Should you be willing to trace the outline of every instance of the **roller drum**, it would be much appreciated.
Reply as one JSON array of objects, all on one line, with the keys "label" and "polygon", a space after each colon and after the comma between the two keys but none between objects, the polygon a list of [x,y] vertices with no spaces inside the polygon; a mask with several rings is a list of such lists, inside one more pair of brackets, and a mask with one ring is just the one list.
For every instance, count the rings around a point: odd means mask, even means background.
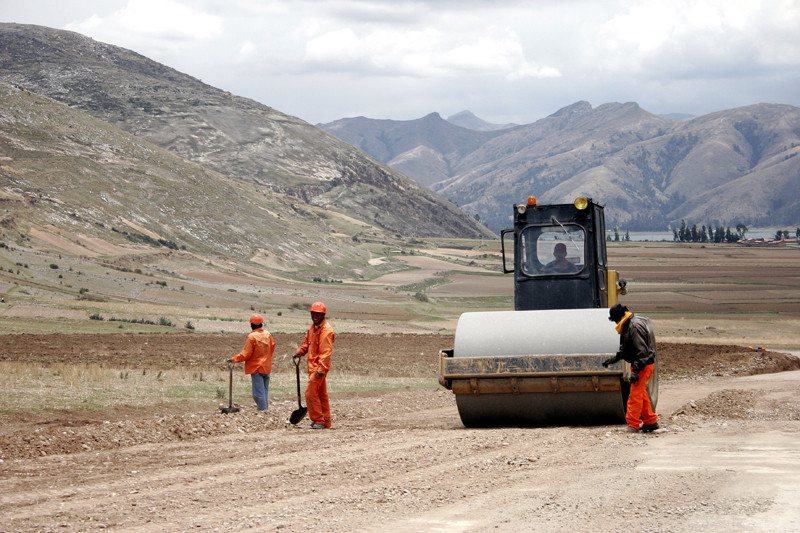
[{"label": "roller drum", "polygon": [[454,357],[508,356],[512,355],[595,354],[615,354],[619,346],[619,337],[613,325],[608,319],[608,309],[587,309],[483,312],[463,313],[458,321],[454,342]]},{"label": "roller drum", "polygon": [[[485,358],[524,362],[505,376],[476,377],[453,380],[453,388],[462,422],[469,427],[546,425],[569,423],[580,424],[603,424],[624,422],[625,410],[620,369],[604,369],[600,363],[603,359],[615,353],[619,346],[619,337],[608,317],[608,309],[572,309],[564,310],[483,312],[462,314],[457,325],[453,351],[453,358]],[[513,380],[513,385],[505,386],[500,382]],[[511,392],[497,392],[505,387]]]}]

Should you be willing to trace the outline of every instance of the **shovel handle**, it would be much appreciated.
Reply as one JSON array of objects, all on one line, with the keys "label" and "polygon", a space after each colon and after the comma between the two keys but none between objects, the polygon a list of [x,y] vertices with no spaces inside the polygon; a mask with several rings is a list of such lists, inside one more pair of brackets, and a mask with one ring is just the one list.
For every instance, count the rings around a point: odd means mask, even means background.
[{"label": "shovel handle", "polygon": [[300,379],[299,368],[300,358],[294,356],[293,361],[296,367],[297,394],[298,398],[298,404],[301,409],[302,407],[301,395],[300,388]]},{"label": "shovel handle", "polygon": [[229,372],[229,409],[233,408],[232,407],[232,374],[234,366],[233,362],[229,360],[228,362]]}]

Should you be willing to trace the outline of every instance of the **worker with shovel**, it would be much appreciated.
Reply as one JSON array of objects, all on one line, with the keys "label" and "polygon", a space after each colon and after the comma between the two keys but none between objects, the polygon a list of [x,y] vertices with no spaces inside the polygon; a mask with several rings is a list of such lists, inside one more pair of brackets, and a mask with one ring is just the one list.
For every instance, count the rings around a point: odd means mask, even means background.
[{"label": "worker with shovel", "polygon": [[299,358],[307,354],[307,367],[309,378],[305,394],[307,406],[312,428],[316,429],[331,428],[331,419],[329,401],[326,384],[326,377],[331,365],[331,357],[335,336],[334,330],[326,320],[326,306],[321,302],[314,302],[310,309],[312,323],[305,337],[304,342],[297,350],[293,358]]},{"label": "worker with shovel", "polygon": [[256,313],[251,316],[250,321],[251,331],[248,335],[243,351],[229,360],[233,363],[245,361],[245,373],[251,375],[252,389],[252,395],[259,411],[267,410],[270,376],[275,345],[274,340],[270,333],[263,328],[263,319],[261,315]]}]

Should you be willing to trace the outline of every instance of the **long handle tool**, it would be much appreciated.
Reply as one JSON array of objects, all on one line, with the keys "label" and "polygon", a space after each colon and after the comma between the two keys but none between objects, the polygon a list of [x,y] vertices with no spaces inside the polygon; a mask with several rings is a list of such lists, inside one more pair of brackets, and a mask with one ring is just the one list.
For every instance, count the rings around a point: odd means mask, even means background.
[{"label": "long handle tool", "polygon": [[295,410],[291,413],[290,420],[291,424],[295,425],[303,419],[307,413],[307,408],[302,406],[301,400],[300,387],[300,383],[299,366],[300,358],[293,358],[294,363],[296,367],[297,385],[297,390],[298,402],[299,408]]},{"label": "long handle tool", "polygon": [[220,408],[222,412],[226,414],[239,412],[241,408],[232,406],[232,375],[233,371],[234,363],[228,361],[229,371],[229,406]]}]

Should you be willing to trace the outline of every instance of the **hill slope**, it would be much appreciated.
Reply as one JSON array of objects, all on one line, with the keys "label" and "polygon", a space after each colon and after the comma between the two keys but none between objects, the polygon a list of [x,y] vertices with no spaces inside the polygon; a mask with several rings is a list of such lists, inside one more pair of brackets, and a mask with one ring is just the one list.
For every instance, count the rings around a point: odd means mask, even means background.
[{"label": "hill slope", "polygon": [[486,229],[449,203],[397,172],[373,160],[351,146],[313,126],[254,101],[234,96],[130,51],[94,41],[79,34],[36,26],[0,24],[0,80],[59,101],[212,170],[253,185],[264,194],[285,194],[307,204],[341,212],[390,232],[406,234],[410,218],[416,221],[416,236],[473,236],[488,235]]},{"label": "hill slope", "polygon": [[345,232],[365,232],[379,238],[383,233],[365,224],[341,223],[320,207],[306,206],[286,194],[255,191],[252,185],[214,172],[68,106],[0,82],[0,238],[5,242],[89,257],[132,256],[181,250],[203,259],[222,255],[230,259],[247,260],[275,269],[297,271],[305,266],[328,265],[359,259],[362,252]]}]

